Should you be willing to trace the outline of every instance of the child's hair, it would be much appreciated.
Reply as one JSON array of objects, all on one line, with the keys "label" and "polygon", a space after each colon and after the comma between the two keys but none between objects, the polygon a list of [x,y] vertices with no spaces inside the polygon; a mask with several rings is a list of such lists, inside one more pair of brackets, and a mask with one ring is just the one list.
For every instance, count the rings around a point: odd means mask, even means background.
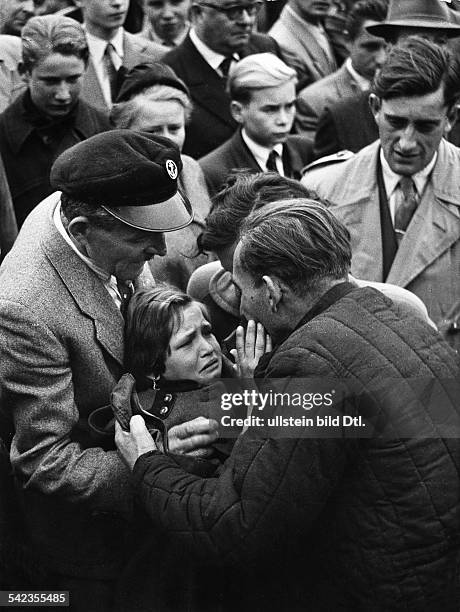
[{"label": "child's hair", "polygon": [[170,340],[175,328],[181,324],[183,309],[194,302],[198,303],[205,317],[209,318],[205,306],[194,300],[186,294],[168,285],[158,285],[154,287],[136,291],[129,302],[125,332],[125,368],[135,377],[137,382],[144,381],[146,376],[151,374],[158,376],[164,372],[167,353]]}]

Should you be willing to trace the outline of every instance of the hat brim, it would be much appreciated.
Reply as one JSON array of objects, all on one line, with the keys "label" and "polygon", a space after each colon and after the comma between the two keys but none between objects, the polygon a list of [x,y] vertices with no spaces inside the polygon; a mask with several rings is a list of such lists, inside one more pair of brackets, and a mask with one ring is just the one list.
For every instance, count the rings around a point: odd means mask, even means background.
[{"label": "hat brim", "polygon": [[189,225],[193,220],[193,213],[191,205],[188,199],[178,191],[173,197],[162,202],[148,205],[138,206],[134,206],[112,207],[102,206],[104,210],[122,222],[133,228],[145,231],[156,232],[168,232],[181,229]]},{"label": "hat brim", "polygon": [[427,29],[438,30],[449,36],[460,36],[460,24],[451,23],[447,23],[444,21],[431,20],[420,18],[422,19],[406,20],[395,20],[379,24],[369,25],[366,29],[370,34],[384,38],[389,35],[394,35],[395,30],[399,28]]}]

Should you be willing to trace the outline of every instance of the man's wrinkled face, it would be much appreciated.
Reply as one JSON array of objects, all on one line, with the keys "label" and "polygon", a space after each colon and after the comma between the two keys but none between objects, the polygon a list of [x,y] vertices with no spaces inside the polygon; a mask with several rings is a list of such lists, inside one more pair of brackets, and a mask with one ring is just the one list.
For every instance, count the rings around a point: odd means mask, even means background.
[{"label": "man's wrinkled face", "polygon": [[360,33],[352,43],[350,54],[353,68],[362,76],[370,81],[373,79],[376,72],[384,63],[386,56],[386,41],[382,38],[374,36],[367,31],[365,27],[379,23],[371,20],[366,20],[362,25]]},{"label": "man's wrinkled face", "polygon": [[136,279],[142,272],[145,262],[152,259],[156,255],[166,255],[166,249],[164,235],[158,232],[150,232],[136,229],[120,222],[113,228],[105,229],[89,225],[83,241],[85,254],[101,269],[120,280],[129,281]]},{"label": "man's wrinkled face", "polygon": [[190,0],[146,0],[144,7],[145,14],[157,36],[165,41],[171,42],[183,32],[187,22],[190,8]]},{"label": "man's wrinkled face", "polygon": [[270,306],[269,298],[266,286],[262,279],[258,285],[252,276],[245,270],[241,267],[241,243],[239,243],[235,250],[233,262],[233,281],[240,295],[240,314],[248,320],[253,320],[262,324],[267,332],[271,335],[276,334],[276,330],[274,318]]},{"label": "man's wrinkled face", "polygon": [[2,28],[2,33],[16,35],[20,35],[22,29],[26,23],[34,14],[34,5],[33,0],[4,0],[1,7],[1,16],[3,21]]},{"label": "man's wrinkled face", "polygon": [[429,164],[438,148],[443,135],[450,130],[451,124],[444,98],[443,85],[436,92],[422,96],[403,97],[385,100],[381,100],[375,96],[371,95],[371,104],[380,135],[381,144],[385,158],[393,171],[399,175],[410,176],[420,171]]},{"label": "man's wrinkled face", "polygon": [[68,114],[74,107],[78,101],[81,85],[81,79],[85,71],[85,64],[82,59],[74,55],[63,55],[56,52],[47,56],[39,62],[25,75],[32,101],[39,110],[50,117],[62,117]]},{"label": "man's wrinkled face", "polygon": [[238,7],[242,7],[235,19],[231,19],[227,14],[209,6],[201,6],[199,9],[195,8],[195,13],[194,26],[200,39],[209,47],[216,52],[226,56],[230,56],[244,47],[248,42],[254,26],[256,18],[256,13],[252,14],[243,8],[245,7],[257,4],[250,1],[241,2],[241,0],[212,0],[208,3],[207,1],[203,4],[212,4],[219,8]]}]

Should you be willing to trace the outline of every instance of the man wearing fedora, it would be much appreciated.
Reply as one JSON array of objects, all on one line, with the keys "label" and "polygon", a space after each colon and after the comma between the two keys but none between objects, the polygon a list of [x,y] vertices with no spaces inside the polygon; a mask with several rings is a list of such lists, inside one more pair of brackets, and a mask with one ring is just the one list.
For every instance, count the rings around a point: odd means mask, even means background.
[{"label": "man wearing fedora", "polygon": [[[178,149],[167,139],[120,129],[94,136],[69,149],[57,159],[51,173],[51,182],[58,191],[40,203],[26,220],[14,246],[0,270],[0,390],[2,415],[12,421],[11,460],[20,504],[23,509],[24,535],[41,557],[41,587],[70,591],[71,610],[110,610],[111,583],[123,562],[126,533],[132,508],[130,476],[114,450],[104,451],[91,437],[87,418],[95,409],[109,404],[111,391],[123,372],[123,310],[131,290],[153,283],[147,261],[166,252],[163,233],[187,226],[193,220],[190,205],[177,191],[177,179],[182,166]],[[192,421],[185,432],[177,429],[170,434],[170,444],[177,453],[194,448],[195,434],[208,434]]]},{"label": "man wearing fedora", "polygon": [[456,115],[456,103],[460,94],[460,64],[445,47],[419,37],[410,37],[393,48],[374,83],[370,101],[380,138],[343,163],[308,172],[302,180],[307,187],[315,190],[332,205],[335,214],[350,230],[353,255],[352,273],[360,278],[396,284],[413,292],[425,303],[430,317],[453,346],[460,349],[460,287],[459,282],[460,250],[460,149],[442,138],[450,130]]},{"label": "man wearing fedora", "polygon": [[[390,0],[388,14],[384,22],[367,26],[368,33],[383,38],[388,42],[395,44],[409,35],[419,35],[443,44],[456,45],[456,40],[460,35],[460,24],[459,13],[450,9],[448,3],[443,0]],[[356,152],[378,138],[378,130],[368,103],[368,94],[364,91],[335,103],[325,110],[319,120],[314,142],[314,158],[320,158],[345,149]],[[449,140],[458,146],[460,142],[460,127],[455,124],[448,136]]]}]

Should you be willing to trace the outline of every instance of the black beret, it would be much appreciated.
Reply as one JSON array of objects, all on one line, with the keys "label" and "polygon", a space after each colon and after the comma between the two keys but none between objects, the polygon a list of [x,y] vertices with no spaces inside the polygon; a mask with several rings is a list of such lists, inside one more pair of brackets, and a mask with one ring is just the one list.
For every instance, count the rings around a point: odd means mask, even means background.
[{"label": "black beret", "polygon": [[171,67],[161,62],[151,62],[137,65],[129,71],[125,75],[115,103],[125,102],[149,87],[156,85],[167,85],[182,91],[190,98],[190,93],[187,87],[183,81],[179,79]]},{"label": "black beret", "polygon": [[143,132],[120,129],[98,134],[68,149],[60,155],[52,166],[50,180],[53,187],[73,198],[97,206],[101,206],[111,214],[131,226],[149,231],[171,231],[188,225],[193,219],[190,203],[178,192],[177,179],[182,167],[179,149],[169,139]]}]

